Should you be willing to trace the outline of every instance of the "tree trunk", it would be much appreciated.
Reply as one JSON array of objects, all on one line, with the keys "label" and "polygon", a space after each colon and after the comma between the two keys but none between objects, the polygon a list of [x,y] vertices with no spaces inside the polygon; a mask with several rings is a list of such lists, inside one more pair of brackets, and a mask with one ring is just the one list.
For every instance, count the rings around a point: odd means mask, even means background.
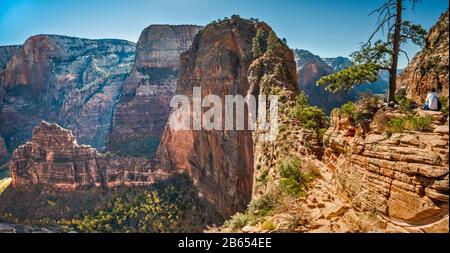
[{"label": "tree trunk", "polygon": [[402,1],[404,0],[397,0],[396,12],[396,16],[395,29],[393,39],[393,51],[391,64],[390,71],[389,87],[388,98],[388,102],[395,102],[396,83],[397,79],[397,74],[398,58],[400,50],[401,29],[402,17]]}]

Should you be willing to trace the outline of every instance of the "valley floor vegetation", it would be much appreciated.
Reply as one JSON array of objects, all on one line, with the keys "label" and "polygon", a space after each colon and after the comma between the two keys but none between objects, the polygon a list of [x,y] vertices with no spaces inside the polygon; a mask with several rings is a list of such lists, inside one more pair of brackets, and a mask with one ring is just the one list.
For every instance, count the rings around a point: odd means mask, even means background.
[{"label": "valley floor vegetation", "polygon": [[222,219],[207,202],[199,199],[189,179],[184,174],[166,181],[158,183],[152,187],[111,189],[107,190],[99,189],[86,190],[82,192],[64,193],[58,192],[44,186],[34,186],[28,189],[8,189],[0,197],[0,221],[18,224],[28,224],[42,226],[56,226],[62,232],[121,232],[156,233],[179,232],[200,232],[207,226]]}]

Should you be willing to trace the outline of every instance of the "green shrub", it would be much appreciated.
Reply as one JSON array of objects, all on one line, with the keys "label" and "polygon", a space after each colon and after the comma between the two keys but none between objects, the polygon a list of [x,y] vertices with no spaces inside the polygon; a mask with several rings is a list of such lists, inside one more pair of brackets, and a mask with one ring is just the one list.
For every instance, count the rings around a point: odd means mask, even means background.
[{"label": "green shrub", "polygon": [[361,94],[357,102],[356,103],[356,112],[354,115],[356,122],[363,120],[370,119],[372,119],[376,112],[378,111],[379,107],[381,101],[379,96],[369,93],[365,93]]},{"label": "green shrub", "polygon": [[404,112],[408,112],[412,110],[414,106],[414,102],[410,99],[405,96],[401,95],[397,95],[396,94],[395,99],[399,106],[399,109]]},{"label": "green shrub", "polygon": [[396,133],[403,132],[405,129],[405,121],[404,117],[395,117],[391,119],[390,119],[388,123],[388,127],[390,131]]},{"label": "green shrub", "polygon": [[[257,179],[257,182],[262,185],[265,185],[267,183],[268,179],[269,169],[263,169],[265,170],[261,171],[260,175]],[[257,165],[260,166],[262,165]]]},{"label": "green shrub", "polygon": [[303,173],[300,167],[301,163],[299,157],[293,157],[288,159],[280,165],[281,186],[285,192],[292,196],[296,197],[300,196],[304,194],[304,190],[308,187],[308,183],[314,178],[313,174],[309,173]]},{"label": "green shrub", "polygon": [[277,193],[269,193],[264,195],[263,195],[251,201],[249,205],[248,212],[259,217],[261,217],[266,216],[274,211],[279,204],[280,202],[280,195]]},{"label": "green shrub", "polygon": [[391,132],[396,133],[405,132],[403,131],[411,130],[423,132],[431,130],[430,129],[432,118],[429,116],[423,117],[411,115],[406,115],[408,116],[399,116],[391,118],[388,123],[388,127]]},{"label": "green shrub", "polygon": [[233,231],[235,231],[241,229],[247,225],[248,224],[252,224],[255,219],[256,218],[247,213],[237,213],[230,218],[232,219],[227,220],[224,224],[224,226],[229,228]]},{"label": "green shrub", "polygon": [[329,124],[329,120],[326,116],[323,110],[316,106],[310,106],[308,103],[308,96],[302,91],[296,98],[295,105],[292,110],[290,114],[293,117],[299,120],[301,125],[305,128],[313,131],[320,142],[322,138],[321,134],[325,132]]},{"label": "green shrub", "polygon": [[267,221],[264,221],[262,225],[261,224],[261,228],[264,230],[268,230],[269,231],[274,230],[276,229],[276,225],[271,221],[269,220],[265,220]]},{"label": "green shrub", "polygon": [[419,117],[411,116],[411,120],[413,127],[413,129],[422,132],[429,131],[431,125],[432,119],[430,116],[424,117]]},{"label": "green shrub", "polygon": [[449,115],[448,98],[444,97],[439,97],[439,99],[441,103],[441,111],[447,118]]},{"label": "green shrub", "polygon": [[265,217],[273,213],[279,204],[280,202],[280,194],[277,192],[273,193],[269,193],[261,196],[251,201],[245,213],[237,213],[224,223],[224,226],[230,228],[233,232],[240,229],[247,225],[254,225],[261,221]]},{"label": "green shrub", "polygon": [[338,112],[341,117],[347,117],[354,118],[357,111],[357,107],[356,104],[351,101],[350,101],[345,104],[344,104],[340,107]]}]

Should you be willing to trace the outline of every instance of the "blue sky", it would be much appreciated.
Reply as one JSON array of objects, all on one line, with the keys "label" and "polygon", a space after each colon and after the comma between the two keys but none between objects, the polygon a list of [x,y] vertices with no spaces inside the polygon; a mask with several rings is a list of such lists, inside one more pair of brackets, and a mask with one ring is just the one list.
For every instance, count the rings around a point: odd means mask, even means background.
[{"label": "blue sky", "polygon": [[[88,38],[116,38],[125,39],[136,42],[142,30],[150,24],[194,24],[205,25],[213,20],[234,14],[238,14],[245,18],[254,17],[264,21],[272,26],[279,36],[287,39],[290,47],[295,48],[305,49],[324,57],[339,56],[347,56],[353,51],[358,49],[359,43],[365,41],[376,24],[376,16],[367,16],[371,11],[381,4],[384,0],[277,0],[192,0],[188,1],[174,0],[37,0],[0,0],[0,45],[21,44],[29,37],[36,34],[58,34]],[[405,14],[406,18],[427,28],[431,27],[448,7],[448,0],[423,0],[414,12],[409,11]],[[411,56],[418,51],[417,47],[409,45],[405,49]],[[406,63],[406,59],[402,59],[400,64],[402,68]]]}]

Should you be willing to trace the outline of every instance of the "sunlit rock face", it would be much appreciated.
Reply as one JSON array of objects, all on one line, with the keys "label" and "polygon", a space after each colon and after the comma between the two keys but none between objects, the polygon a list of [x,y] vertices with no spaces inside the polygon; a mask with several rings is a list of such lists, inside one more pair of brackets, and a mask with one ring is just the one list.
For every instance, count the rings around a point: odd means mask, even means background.
[{"label": "sunlit rock face", "polygon": [[110,129],[114,105],[121,92],[124,81],[129,74],[134,57],[135,43],[121,40],[93,40],[54,35],[38,35],[30,38],[10,57],[0,75],[0,135],[4,138],[7,149],[10,153],[18,146],[26,142],[31,136],[33,127],[43,119],[58,123],[65,127],[71,129],[80,142],[99,148],[104,147],[106,136]]},{"label": "sunlit rock face", "polygon": [[419,111],[418,116],[429,116],[433,118],[429,132],[413,132],[395,133],[390,136],[382,133],[380,124],[384,118],[402,114],[397,111],[382,109],[376,114],[369,126],[353,125],[351,119],[339,117],[336,110],[332,115],[332,125],[325,134],[324,141],[326,148],[324,160],[334,172],[335,180],[338,191],[345,196],[358,209],[368,211],[375,210],[392,218],[413,224],[433,224],[448,215],[449,171],[449,159],[448,155],[449,141],[449,125],[442,120],[443,116],[441,112]]},{"label": "sunlit rock face", "polygon": [[30,141],[16,149],[13,154],[10,162],[9,167],[13,180],[13,187],[19,187],[28,186],[37,184],[51,186],[53,188],[64,190],[85,189],[96,187],[141,186],[154,184],[154,182],[166,179],[169,175],[161,171],[157,171],[149,169],[149,160],[142,158],[133,158],[109,157],[101,154],[95,149],[90,146],[78,144],[71,131],[63,128],[56,124],[51,124],[43,121],[33,129],[33,135]]},{"label": "sunlit rock face", "polygon": [[179,60],[180,54],[188,49],[197,33],[203,27],[192,25],[151,25],[143,31],[136,46],[136,59],[129,76],[126,80],[118,103],[115,108],[114,122],[108,145],[108,150],[118,154],[150,157],[157,147],[168,118],[170,111],[170,100],[175,93],[179,70]]},{"label": "sunlit rock face", "polygon": [[423,103],[428,93],[434,88],[436,89],[440,96],[448,98],[449,92],[449,12],[447,11],[442,15],[437,23],[430,30],[427,36],[425,48],[416,55],[400,77],[398,81],[398,88],[406,89],[407,96],[419,104]]},{"label": "sunlit rock face", "polygon": [[[185,171],[190,175],[194,184],[201,195],[216,206],[217,210],[224,216],[229,216],[244,209],[250,200],[252,195],[254,156],[253,148],[255,143],[251,131],[247,130],[236,131],[232,130],[175,130],[169,125],[165,130],[160,145],[153,161],[156,167],[169,171]],[[267,33],[271,31],[270,27],[265,24],[234,17],[228,20],[210,24],[197,34],[192,45],[189,50],[180,56],[180,75],[176,93],[185,95],[192,100],[194,87],[201,87],[202,97],[212,94],[217,95],[224,101],[225,95],[241,95],[245,97],[252,90],[250,80],[260,80],[269,66],[256,64],[254,69],[249,68],[254,61],[252,50],[252,41],[258,29],[262,29]],[[296,91],[296,75],[295,64],[292,51],[283,44],[278,52],[290,82],[284,84]],[[255,94],[259,94],[258,81],[254,81]]]}]

